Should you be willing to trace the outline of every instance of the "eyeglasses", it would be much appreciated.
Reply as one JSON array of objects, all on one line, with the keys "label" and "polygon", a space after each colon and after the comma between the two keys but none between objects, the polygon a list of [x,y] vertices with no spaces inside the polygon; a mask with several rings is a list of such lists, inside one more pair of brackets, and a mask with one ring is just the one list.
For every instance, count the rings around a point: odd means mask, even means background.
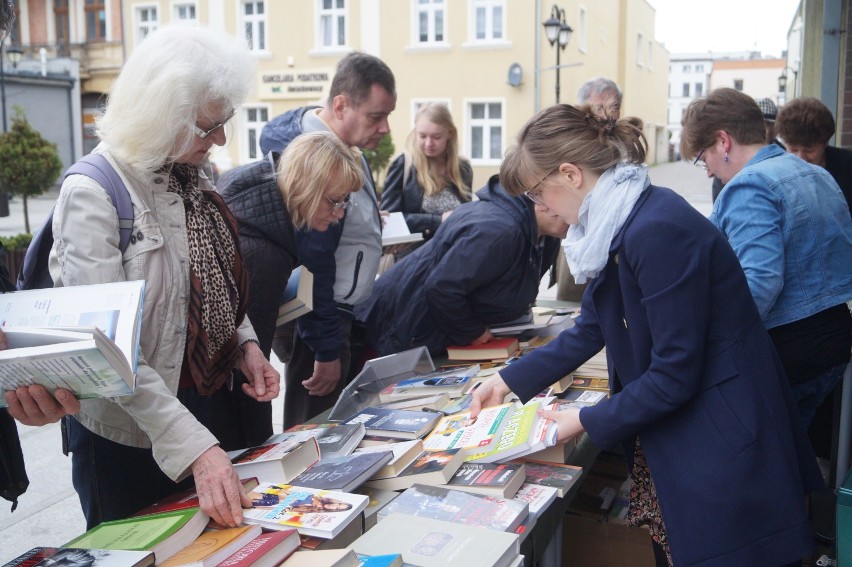
[{"label": "eyeglasses", "polygon": [[230,113],[222,122],[216,123],[210,128],[206,130],[201,129],[196,125],[194,128],[195,133],[200,139],[205,139],[215,132],[217,130],[223,127],[236,113],[236,109],[232,109]]},{"label": "eyeglasses", "polygon": [[695,159],[693,163],[696,167],[699,167],[706,171],[708,169],[707,165],[704,160],[701,159],[706,149],[707,148],[703,148],[698,154]]},{"label": "eyeglasses", "polygon": [[534,203],[542,206],[546,206],[542,195],[540,190],[537,190],[538,186],[546,179],[560,168],[557,166],[540,179],[533,187],[523,193],[528,199]]},{"label": "eyeglasses", "polygon": [[333,211],[336,212],[342,209],[346,209],[350,204],[351,195],[348,195],[338,202],[328,197],[326,197],[327,200],[332,206]]}]

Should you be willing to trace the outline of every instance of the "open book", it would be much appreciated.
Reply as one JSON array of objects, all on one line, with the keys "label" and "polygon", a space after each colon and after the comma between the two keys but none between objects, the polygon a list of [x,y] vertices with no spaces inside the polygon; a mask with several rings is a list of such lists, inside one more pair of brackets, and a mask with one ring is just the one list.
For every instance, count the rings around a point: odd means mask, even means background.
[{"label": "open book", "polygon": [[382,245],[387,246],[397,244],[416,242],[423,240],[422,233],[411,233],[406,221],[402,212],[392,212],[383,218],[384,223],[382,231]]},{"label": "open book", "polygon": [[313,284],[314,280],[313,275],[306,267],[302,266],[293,270],[287,284],[285,291],[284,303],[280,306],[276,323],[277,327],[297,318],[306,313],[310,312],[313,307]]},{"label": "open book", "polygon": [[[10,348],[0,352],[0,390],[11,390],[23,385],[42,384],[51,392],[60,387],[71,390],[78,398],[113,397],[132,394],[134,390],[145,281],[139,281],[29,290],[0,295],[0,326],[6,335]],[[0,396],[0,407],[5,407],[5,400]]]}]

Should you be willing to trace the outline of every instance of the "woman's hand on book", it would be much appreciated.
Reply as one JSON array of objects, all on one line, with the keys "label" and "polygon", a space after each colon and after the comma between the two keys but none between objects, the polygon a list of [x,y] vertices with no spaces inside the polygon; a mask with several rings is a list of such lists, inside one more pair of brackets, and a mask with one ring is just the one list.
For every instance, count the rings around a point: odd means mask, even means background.
[{"label": "woman's hand on book", "polygon": [[66,415],[76,414],[80,409],[80,403],[71,392],[65,389],[57,389],[52,396],[44,386],[35,384],[25,387],[20,387],[15,390],[5,391],[5,398],[9,414],[23,424],[31,426],[40,426],[58,421]]},{"label": "woman's hand on book", "polygon": [[564,443],[580,434],[585,430],[579,418],[580,408],[567,408],[560,411],[546,410],[541,410],[537,411],[537,415],[553,420],[557,425],[557,443]]},{"label": "woman's hand on book", "polygon": [[471,419],[476,418],[483,408],[498,405],[504,403],[505,396],[512,392],[502,379],[499,373],[479,384],[474,391],[470,405]]},{"label": "woman's hand on book", "polygon": [[217,446],[213,446],[192,463],[192,470],[199,499],[199,507],[217,523],[224,526],[235,527],[243,521],[242,508],[251,508],[252,502],[243,491],[241,483],[226,453]]}]

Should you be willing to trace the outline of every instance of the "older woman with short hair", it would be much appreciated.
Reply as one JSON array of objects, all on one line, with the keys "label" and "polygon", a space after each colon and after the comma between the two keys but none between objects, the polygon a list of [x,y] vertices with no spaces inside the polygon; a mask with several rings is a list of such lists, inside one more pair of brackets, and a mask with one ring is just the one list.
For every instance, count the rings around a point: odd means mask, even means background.
[{"label": "older woman with short hair", "polygon": [[57,287],[144,279],[146,284],[136,388],[133,395],[114,399],[84,400],[79,414],[69,421],[69,449],[73,453],[72,476],[89,528],[103,521],[123,518],[181,488],[178,483],[192,474],[201,508],[220,524],[235,526],[242,521],[241,506],[251,505],[227,456],[206,426],[210,420],[210,395],[231,380],[233,369],[238,366],[249,381],[242,389],[260,401],[278,396],[280,378],[258,348],[256,335],[246,314],[248,279],[240,254],[235,220],[200,169],[212,145],[226,144],[224,126],[244,99],[253,77],[254,62],[243,41],[202,27],[162,27],[147,37],[130,56],[115,82],[97,130],[101,142],[93,152],[103,155],[126,185],[134,208],[133,239],[123,254],[119,247],[118,218],[104,188],[88,176],[72,175],[64,180],[54,214],[50,271]]}]

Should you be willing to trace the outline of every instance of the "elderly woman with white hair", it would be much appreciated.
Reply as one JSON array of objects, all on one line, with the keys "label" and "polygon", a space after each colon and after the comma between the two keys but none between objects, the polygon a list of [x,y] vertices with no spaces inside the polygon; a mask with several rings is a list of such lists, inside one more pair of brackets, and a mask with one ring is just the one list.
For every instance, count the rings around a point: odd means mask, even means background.
[{"label": "elderly woman with white hair", "polygon": [[54,214],[50,271],[57,287],[143,279],[146,284],[136,390],[132,396],[82,401],[80,412],[68,421],[69,450],[73,453],[73,479],[89,528],[103,521],[123,518],[188,484],[193,476],[202,509],[220,524],[235,526],[242,521],[241,507],[251,505],[228,458],[206,426],[210,420],[210,395],[229,381],[236,366],[247,378],[241,389],[258,400],[271,400],[279,394],[279,376],[258,348],[256,335],[247,316],[248,280],[238,245],[236,222],[200,168],[212,146],[226,144],[225,124],[242,102],[253,79],[254,63],[244,43],[229,36],[200,27],[162,27],[146,38],[131,55],[114,84],[97,130],[101,142],[93,152],[103,155],[120,176],[130,193],[134,214],[131,244],[121,253],[117,213],[103,187],[87,176],[73,175],[64,180]]}]

